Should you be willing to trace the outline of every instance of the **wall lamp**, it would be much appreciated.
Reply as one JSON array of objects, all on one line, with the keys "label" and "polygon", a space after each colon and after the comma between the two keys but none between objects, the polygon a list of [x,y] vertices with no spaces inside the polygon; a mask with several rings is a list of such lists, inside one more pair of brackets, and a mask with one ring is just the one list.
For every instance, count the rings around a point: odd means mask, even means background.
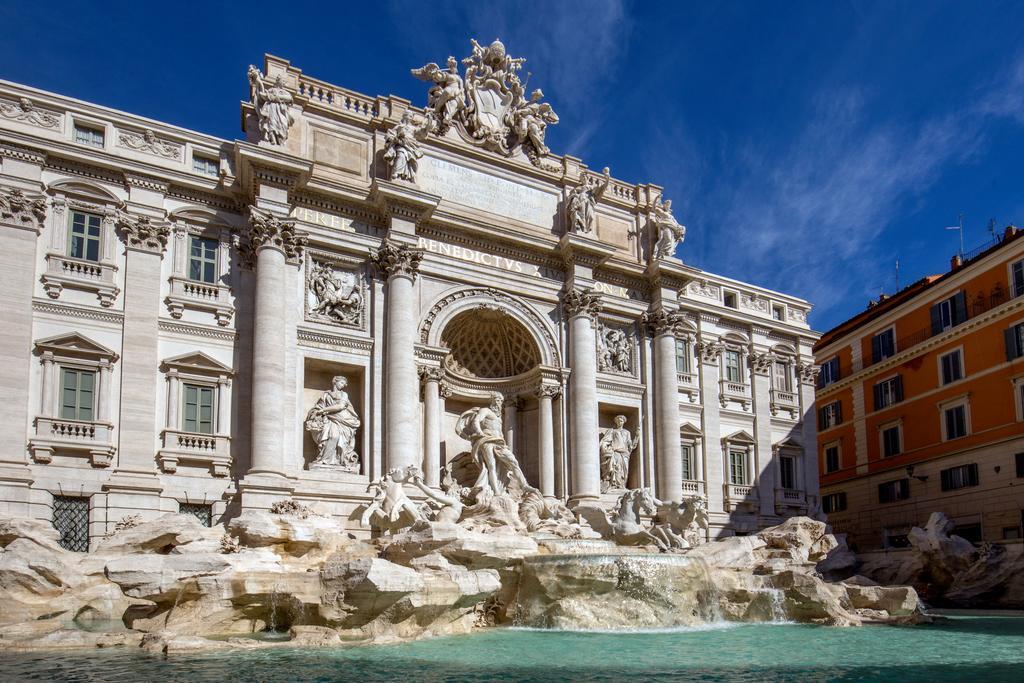
[{"label": "wall lamp", "polygon": [[915,476],[914,473],[915,469],[914,465],[908,465],[905,470],[908,477],[911,477],[921,482],[925,482],[929,479],[928,475],[919,475]]}]

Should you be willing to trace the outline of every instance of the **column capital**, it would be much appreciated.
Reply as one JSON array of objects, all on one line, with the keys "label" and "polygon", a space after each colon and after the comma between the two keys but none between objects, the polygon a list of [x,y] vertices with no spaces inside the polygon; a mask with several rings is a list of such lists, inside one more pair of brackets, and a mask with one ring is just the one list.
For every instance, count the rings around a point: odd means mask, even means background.
[{"label": "column capital", "polygon": [[296,220],[250,205],[249,210],[250,219],[247,239],[242,248],[243,262],[251,267],[255,267],[255,259],[259,251],[265,248],[275,249],[283,253],[289,262],[297,262],[301,257],[308,238],[307,234],[295,229]]},{"label": "column capital", "polygon": [[370,259],[374,266],[384,274],[387,279],[394,277],[407,277],[414,281],[417,275],[424,254],[422,250],[385,238],[378,249],[370,252]]},{"label": "column capital", "polygon": [[564,295],[562,304],[567,317],[586,316],[590,318],[592,325],[596,325],[599,315],[603,309],[600,295],[593,291],[576,288],[572,288]]},{"label": "column capital", "polygon": [[439,383],[443,379],[444,373],[443,369],[437,366],[419,365],[417,370],[421,381],[425,383],[433,381]]},{"label": "column capital", "polygon": [[685,332],[685,316],[678,310],[670,311],[660,307],[646,311],[642,316],[641,321],[653,337],[665,334],[670,334],[674,336],[682,336]]},{"label": "column capital", "polygon": [[542,385],[535,390],[535,396],[539,399],[550,399],[552,400],[558,397],[561,393],[561,387],[554,385]]},{"label": "column capital", "polygon": [[696,348],[697,352],[700,357],[702,362],[708,364],[718,364],[722,354],[725,350],[725,345],[719,341],[702,341],[697,343]]},{"label": "column capital", "polygon": [[754,374],[765,375],[769,374],[774,363],[778,358],[775,353],[767,352],[761,353],[753,352],[748,355],[748,362]]},{"label": "column capital", "polygon": [[801,383],[811,385],[815,385],[817,382],[817,378],[820,372],[820,366],[816,365],[812,362],[809,363],[799,362],[796,367]]},{"label": "column capital", "polygon": [[166,247],[170,233],[170,225],[165,221],[148,216],[119,211],[116,216],[115,221],[127,246],[131,248],[162,255]]},{"label": "column capital", "polygon": [[27,192],[17,188],[0,187],[0,218],[10,227],[21,228],[35,231],[37,235],[40,233],[46,216],[46,200],[42,194]]}]

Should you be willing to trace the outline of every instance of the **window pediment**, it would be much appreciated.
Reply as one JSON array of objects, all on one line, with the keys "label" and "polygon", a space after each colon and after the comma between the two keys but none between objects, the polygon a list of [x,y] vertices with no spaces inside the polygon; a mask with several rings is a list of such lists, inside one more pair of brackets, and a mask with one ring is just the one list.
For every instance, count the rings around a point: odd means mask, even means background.
[{"label": "window pediment", "polygon": [[183,354],[166,359],[161,364],[165,371],[172,369],[192,374],[217,375],[233,375],[233,369],[208,355],[199,351]]},{"label": "window pediment", "polygon": [[61,195],[69,199],[77,199],[102,205],[112,205],[117,208],[123,205],[122,200],[100,185],[77,180],[59,180],[49,185],[46,190],[51,194]]},{"label": "window pediment", "polygon": [[112,362],[117,360],[118,354],[112,350],[78,333],[72,333],[53,336],[35,342],[35,348],[40,353],[49,351],[55,355],[87,358],[95,360],[106,359]]},{"label": "window pediment", "polygon": [[737,445],[751,446],[755,444],[754,438],[744,430],[740,430],[722,438],[723,443]]},{"label": "window pediment", "polygon": [[703,438],[703,434],[699,428],[689,422],[683,422],[680,426],[680,434],[685,439],[697,440]]}]

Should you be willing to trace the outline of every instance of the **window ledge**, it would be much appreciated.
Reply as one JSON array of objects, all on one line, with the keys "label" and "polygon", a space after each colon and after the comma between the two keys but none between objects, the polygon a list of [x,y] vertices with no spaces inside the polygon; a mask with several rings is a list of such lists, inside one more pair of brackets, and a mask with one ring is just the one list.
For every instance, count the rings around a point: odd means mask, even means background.
[{"label": "window ledge", "polygon": [[697,480],[683,480],[682,485],[682,493],[689,495],[694,495],[705,496],[705,482]]},{"label": "window ledge", "polygon": [[217,283],[213,284],[196,281],[178,276],[170,276],[170,294],[165,298],[165,303],[171,316],[176,319],[181,319],[186,308],[212,312],[219,326],[228,326],[233,318],[235,308],[230,295],[232,290],[226,285]]},{"label": "window ledge", "polygon": [[184,462],[201,464],[209,467],[214,477],[228,477],[231,463],[230,446],[230,437],[225,435],[193,433],[177,430],[165,429],[162,433],[162,447],[156,457],[161,470],[167,473],[175,473],[179,463]]},{"label": "window ledge", "polygon": [[792,391],[785,391],[779,390],[772,388],[770,394],[770,410],[773,417],[783,411],[787,411],[792,419],[797,419],[799,411],[799,404],[797,394]]},{"label": "window ledge", "polygon": [[57,300],[65,287],[75,289],[95,292],[101,305],[105,307],[111,307],[121,290],[116,286],[114,278],[117,268],[114,264],[102,261],[96,262],[74,258],[50,251],[46,256],[46,270],[42,276],[43,285],[48,297]]},{"label": "window ledge", "polygon": [[723,408],[727,407],[729,401],[735,401],[740,403],[745,411],[751,405],[750,385],[738,382],[732,382],[721,378],[720,383],[720,400]]},{"label": "window ledge", "polygon": [[776,513],[780,515],[783,510],[788,510],[797,509],[802,511],[806,511],[808,506],[806,492],[798,489],[782,488],[776,488],[775,493],[775,501]]},{"label": "window ledge", "polygon": [[752,485],[738,485],[727,483],[723,485],[724,489],[725,505],[726,511],[730,512],[742,506],[752,507],[754,503],[758,500],[757,489]]},{"label": "window ledge", "polygon": [[35,421],[35,436],[30,438],[29,447],[33,461],[40,464],[47,464],[51,462],[54,451],[87,452],[94,467],[106,467],[111,464],[116,449],[111,441],[113,425],[107,422],[70,420],[39,416]]}]

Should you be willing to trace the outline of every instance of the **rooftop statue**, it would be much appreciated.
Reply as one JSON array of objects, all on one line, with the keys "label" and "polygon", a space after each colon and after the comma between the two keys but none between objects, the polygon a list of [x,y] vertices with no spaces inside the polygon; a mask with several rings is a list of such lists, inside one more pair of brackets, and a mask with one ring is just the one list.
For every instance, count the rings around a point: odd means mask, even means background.
[{"label": "rooftop statue", "polygon": [[526,83],[520,79],[519,73],[526,59],[510,57],[499,39],[485,47],[472,39],[472,54],[461,61],[466,73],[460,77],[457,60],[450,56],[444,69],[432,62],[410,72],[416,77],[433,84],[428,94],[426,130],[443,136],[454,123],[466,140],[510,157],[520,148],[536,166],[550,152],[545,143],[546,127],[559,121],[550,104],[542,101],[543,93],[538,88],[526,99]]},{"label": "rooftop statue", "polygon": [[603,171],[602,180],[596,183],[588,182],[588,178],[582,178],[580,184],[569,192],[566,205],[568,228],[572,233],[587,234],[593,232],[597,201],[603,194],[609,185],[610,179],[610,170],[607,166]]},{"label": "rooftop statue", "polygon": [[278,76],[270,87],[266,87],[266,80],[261,71],[254,66],[250,66],[248,72],[251,89],[250,97],[259,122],[260,139],[272,145],[283,145],[287,140],[290,125],[295,122],[290,110],[293,100],[292,96],[286,88],[282,77]]},{"label": "rooftop statue", "polygon": [[418,159],[423,156],[423,152],[415,136],[416,131],[411,122],[410,114],[407,110],[403,115],[401,122],[385,133],[385,150],[383,155],[388,167],[388,179],[415,182],[418,165]]},{"label": "rooftop statue", "polygon": [[671,258],[674,254],[675,248],[684,241],[686,228],[675,219],[671,210],[671,200],[665,200],[663,203],[660,197],[653,207],[650,215],[650,219],[656,230],[657,238],[654,248],[653,259]]}]

